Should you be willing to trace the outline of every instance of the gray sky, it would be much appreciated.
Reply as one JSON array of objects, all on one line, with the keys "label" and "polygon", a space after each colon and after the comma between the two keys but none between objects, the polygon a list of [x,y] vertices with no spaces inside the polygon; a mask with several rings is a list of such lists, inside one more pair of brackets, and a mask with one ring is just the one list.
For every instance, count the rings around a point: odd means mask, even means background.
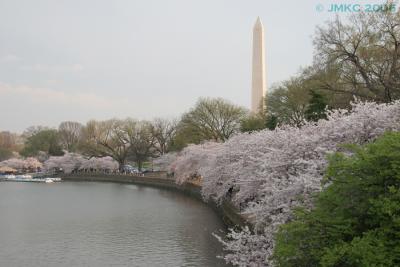
[{"label": "gray sky", "polygon": [[[265,29],[267,73],[268,85],[284,80],[297,73],[300,67],[310,64],[312,60],[312,36],[317,25],[332,17],[333,13],[316,11],[317,4],[323,4],[327,10],[329,4],[339,1],[321,0],[317,1],[221,0],[66,0],[0,0],[0,130],[9,130],[19,132],[32,125],[58,126],[61,121],[72,120],[84,123],[89,119],[126,118],[150,119],[156,117],[176,117],[193,106],[199,96],[222,97],[248,108],[250,103],[252,28],[257,16],[261,16]],[[369,1],[347,1],[364,3]]]}]

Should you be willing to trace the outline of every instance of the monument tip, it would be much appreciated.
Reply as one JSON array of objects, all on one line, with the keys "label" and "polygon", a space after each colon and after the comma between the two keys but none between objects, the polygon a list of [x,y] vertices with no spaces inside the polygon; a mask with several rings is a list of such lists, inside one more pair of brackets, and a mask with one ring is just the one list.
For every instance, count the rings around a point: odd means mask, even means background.
[{"label": "monument tip", "polygon": [[254,27],[263,27],[261,20],[262,19],[258,16],[255,24]]}]

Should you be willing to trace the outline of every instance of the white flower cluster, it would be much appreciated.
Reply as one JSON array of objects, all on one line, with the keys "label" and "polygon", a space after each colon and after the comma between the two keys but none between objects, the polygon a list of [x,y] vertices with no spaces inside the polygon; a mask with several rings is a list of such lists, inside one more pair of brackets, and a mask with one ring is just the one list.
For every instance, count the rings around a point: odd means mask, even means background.
[{"label": "white flower cluster", "polygon": [[70,173],[75,170],[92,170],[103,171],[108,170],[113,171],[118,169],[118,163],[110,157],[95,158],[85,159],[82,155],[74,153],[67,153],[62,156],[53,156],[48,159],[44,164],[44,169],[48,171],[57,168],[61,168],[66,173]]},{"label": "white flower cluster", "polygon": [[42,168],[42,163],[37,160],[38,159],[31,157],[29,157],[25,159],[13,158],[0,162],[0,167],[9,167],[18,170],[37,170],[38,168]]},{"label": "white flower cluster", "polygon": [[252,215],[257,235],[249,231],[237,232],[232,231],[224,243],[225,247],[228,252],[224,259],[238,266],[268,266],[272,264],[268,259],[272,253],[274,245],[274,237],[279,225],[290,220],[293,208],[301,204],[311,205],[311,194],[321,190],[321,183],[327,164],[327,154],[344,149],[340,144],[363,144],[375,139],[386,131],[400,131],[400,101],[389,104],[379,104],[371,102],[363,103],[359,102],[352,105],[351,111],[341,110],[335,110],[329,113],[327,120],[321,120],[317,123],[307,123],[300,128],[292,127],[281,127],[273,131],[265,130],[249,134],[240,134],[233,137],[224,143],[209,143],[201,145],[193,145],[184,149],[173,164],[178,183],[183,183],[193,175],[199,175],[203,178],[202,193],[205,199],[212,199],[219,202],[227,197],[246,214]]},{"label": "white flower cluster", "polygon": [[155,171],[164,171],[171,172],[171,165],[176,159],[177,155],[178,154],[174,152],[170,152],[162,155],[156,158],[154,158],[153,162],[153,166]]}]

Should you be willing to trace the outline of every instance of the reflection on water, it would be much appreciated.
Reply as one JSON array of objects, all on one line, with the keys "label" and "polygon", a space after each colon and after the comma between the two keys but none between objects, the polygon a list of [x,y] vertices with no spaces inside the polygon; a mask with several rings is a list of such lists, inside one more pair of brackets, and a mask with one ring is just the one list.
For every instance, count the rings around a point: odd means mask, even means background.
[{"label": "reflection on water", "polygon": [[108,183],[68,182],[57,184],[44,184],[0,182],[0,266],[225,266],[222,260],[216,258],[221,252],[221,246],[211,234],[223,228],[221,221],[211,209],[202,203],[179,193],[153,188]]}]

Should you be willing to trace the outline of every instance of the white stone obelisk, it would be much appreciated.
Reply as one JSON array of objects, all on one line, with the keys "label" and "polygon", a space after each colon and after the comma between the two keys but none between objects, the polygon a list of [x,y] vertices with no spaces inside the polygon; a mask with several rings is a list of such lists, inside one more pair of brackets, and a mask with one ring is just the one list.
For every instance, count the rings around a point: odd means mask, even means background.
[{"label": "white stone obelisk", "polygon": [[253,113],[257,113],[261,111],[264,107],[264,101],[263,101],[266,91],[265,63],[264,37],[264,31],[262,23],[260,18],[258,17],[253,29],[253,47],[252,70],[252,87],[251,106],[251,110]]}]

